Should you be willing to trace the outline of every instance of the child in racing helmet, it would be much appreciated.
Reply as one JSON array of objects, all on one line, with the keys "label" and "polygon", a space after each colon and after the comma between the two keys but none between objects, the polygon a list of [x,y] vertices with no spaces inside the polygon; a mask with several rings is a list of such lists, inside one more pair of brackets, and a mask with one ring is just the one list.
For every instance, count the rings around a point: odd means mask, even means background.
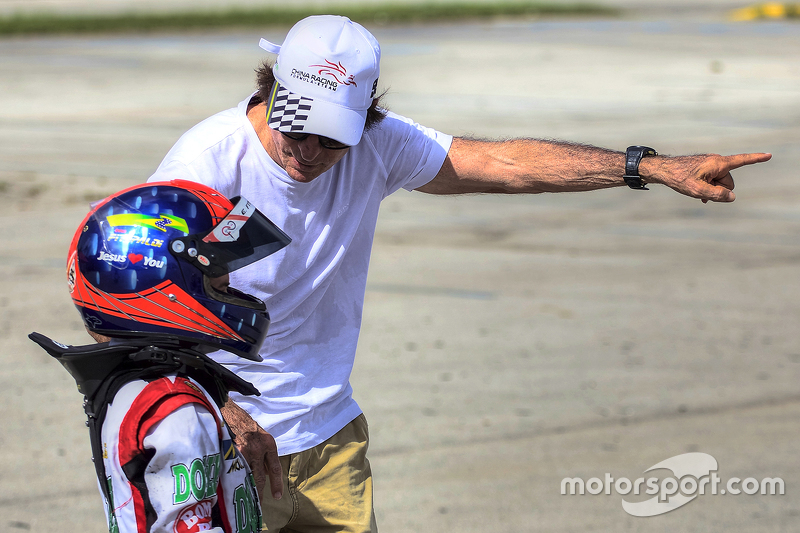
[{"label": "child in racing helmet", "polygon": [[261,531],[260,507],[252,475],[220,413],[229,390],[258,395],[256,388],[204,355],[219,348],[252,360],[260,360],[258,349],[267,332],[269,317],[262,301],[227,286],[228,273],[263,258],[287,245],[290,239],[244,198],[227,199],[212,189],[196,183],[176,180],[133,187],[113,195],[96,205],[80,225],[70,247],[67,268],[68,288],[89,332],[103,343],[84,346],[65,346],[35,332],[29,335],[72,374],[83,394],[98,481],[111,533],[200,533],[253,533]]}]

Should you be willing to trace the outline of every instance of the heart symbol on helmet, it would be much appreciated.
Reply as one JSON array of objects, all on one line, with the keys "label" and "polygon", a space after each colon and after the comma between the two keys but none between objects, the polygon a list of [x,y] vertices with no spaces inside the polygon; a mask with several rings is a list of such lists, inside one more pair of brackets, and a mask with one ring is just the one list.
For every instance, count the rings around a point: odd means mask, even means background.
[{"label": "heart symbol on helmet", "polygon": [[128,254],[128,258],[131,263],[133,264],[138,263],[138,262],[143,260],[144,256],[142,254],[138,254],[130,253],[132,254]]}]

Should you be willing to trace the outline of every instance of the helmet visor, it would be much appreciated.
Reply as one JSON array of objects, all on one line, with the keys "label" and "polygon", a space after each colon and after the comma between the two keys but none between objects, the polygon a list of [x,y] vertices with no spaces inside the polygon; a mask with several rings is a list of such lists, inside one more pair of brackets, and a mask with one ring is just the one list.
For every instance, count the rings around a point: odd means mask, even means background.
[{"label": "helmet visor", "polygon": [[195,234],[173,240],[170,245],[171,251],[194,265],[206,275],[212,278],[221,276],[259,260],[281,249],[291,242],[290,238],[251,203],[243,197],[236,197],[230,200],[235,206],[222,221],[206,234]]}]

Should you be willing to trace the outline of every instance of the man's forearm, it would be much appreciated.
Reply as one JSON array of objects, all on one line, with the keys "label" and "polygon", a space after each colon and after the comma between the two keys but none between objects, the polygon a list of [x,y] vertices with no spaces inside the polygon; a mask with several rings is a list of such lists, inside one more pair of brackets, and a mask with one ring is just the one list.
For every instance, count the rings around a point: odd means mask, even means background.
[{"label": "man's forearm", "polygon": [[[530,139],[519,139],[495,142],[455,138],[441,170],[433,180],[416,190],[434,194],[494,193],[529,193],[587,191],[624,185],[625,153],[591,146],[566,142]],[[740,167],[769,160],[772,156],[766,152],[725,156],[709,154],[675,157],[656,156],[643,158],[638,170],[645,183],[664,184],[682,194],[707,201],[729,202],[735,199],[733,192],[734,183],[730,171]]]},{"label": "man's forearm", "polygon": [[510,193],[530,193],[587,191],[624,185],[623,177],[625,165],[625,157],[624,153],[586,145],[565,142],[525,139],[498,143],[491,147],[491,166],[504,177],[504,188]]},{"label": "man's forearm", "polygon": [[441,172],[434,181],[418,190],[438,194],[479,193],[529,193],[585,191],[624,185],[623,179],[625,160],[624,153],[580,144],[534,139],[519,139],[497,142],[477,141],[455,138]]}]

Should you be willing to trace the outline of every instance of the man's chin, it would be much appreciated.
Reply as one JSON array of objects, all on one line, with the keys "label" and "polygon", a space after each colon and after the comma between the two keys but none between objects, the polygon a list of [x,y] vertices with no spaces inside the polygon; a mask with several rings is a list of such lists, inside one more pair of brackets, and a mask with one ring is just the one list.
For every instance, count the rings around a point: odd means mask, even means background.
[{"label": "man's chin", "polygon": [[297,182],[306,183],[310,182],[316,178],[320,174],[312,173],[308,173],[298,172],[296,169],[291,171],[287,172],[290,178]]},{"label": "man's chin", "polygon": [[289,177],[298,182],[307,183],[311,181],[321,174],[315,170],[310,171],[304,170],[299,169],[294,167],[287,168],[287,173]]},{"label": "man's chin", "polygon": [[309,166],[298,163],[289,163],[285,169],[290,178],[298,182],[307,183],[318,177],[322,173],[317,166]]}]

